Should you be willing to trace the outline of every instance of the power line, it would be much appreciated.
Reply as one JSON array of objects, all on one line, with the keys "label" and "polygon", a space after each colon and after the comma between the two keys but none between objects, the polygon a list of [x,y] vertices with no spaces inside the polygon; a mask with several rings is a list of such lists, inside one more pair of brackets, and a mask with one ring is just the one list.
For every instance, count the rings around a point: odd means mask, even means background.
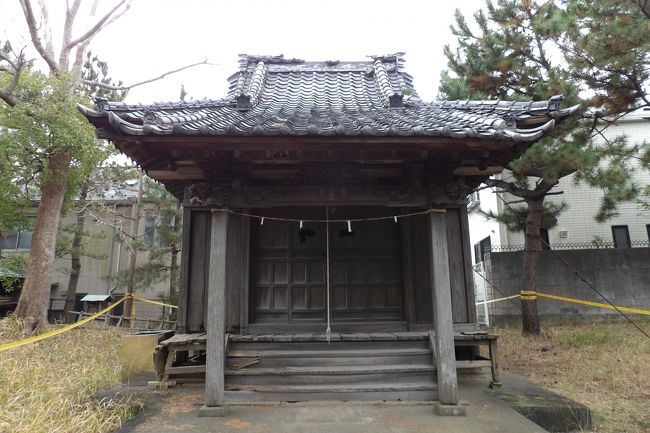
[{"label": "power line", "polygon": [[[603,294],[598,290],[573,266],[556,250],[551,250],[550,248],[550,244],[540,237],[538,233],[534,234],[539,241],[540,241],[551,251],[583,282],[593,291],[604,300],[616,311],[621,315],[631,324],[637,329],[650,341],[650,335],[626,314],[615,305]],[[498,194],[493,186],[492,188],[495,194],[503,203],[524,225],[526,228],[526,221],[518,214],[514,210],[505,200],[505,199]]]}]

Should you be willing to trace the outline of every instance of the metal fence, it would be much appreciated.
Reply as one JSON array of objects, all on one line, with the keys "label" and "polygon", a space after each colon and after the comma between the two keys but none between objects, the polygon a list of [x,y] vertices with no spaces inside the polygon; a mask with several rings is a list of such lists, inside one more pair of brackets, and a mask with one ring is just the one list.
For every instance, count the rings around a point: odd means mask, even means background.
[{"label": "metal fence", "polygon": [[[650,247],[650,241],[640,240],[630,242],[629,246],[622,247],[614,244],[614,242],[593,241],[589,242],[561,243],[552,243],[548,246],[544,245],[539,249],[543,250],[567,250],[590,249],[601,249],[624,248],[646,248]],[[493,245],[489,247],[489,252],[498,252],[521,251],[525,248],[523,244],[509,244],[507,245]]]}]

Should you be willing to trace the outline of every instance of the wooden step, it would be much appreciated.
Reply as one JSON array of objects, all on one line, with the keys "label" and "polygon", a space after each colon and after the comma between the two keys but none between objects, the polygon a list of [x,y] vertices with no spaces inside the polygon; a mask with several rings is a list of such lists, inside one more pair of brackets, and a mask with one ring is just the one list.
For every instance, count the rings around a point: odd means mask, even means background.
[{"label": "wooden step", "polygon": [[230,403],[235,402],[266,401],[304,401],[325,400],[346,401],[357,400],[380,401],[403,401],[412,400],[423,401],[438,400],[438,395],[436,383],[402,383],[390,384],[371,382],[369,383],[343,384],[281,385],[240,385],[226,384],[226,401]]},{"label": "wooden step", "polygon": [[414,364],[410,365],[347,365],[341,366],[325,365],[305,367],[259,368],[225,369],[225,384],[250,385],[301,385],[324,384],[349,384],[371,382],[388,384],[411,383],[428,383],[432,385],[435,383],[435,368],[431,365],[421,364],[423,365]]},{"label": "wooden step", "polygon": [[225,376],[269,375],[285,376],[310,374],[313,375],[351,375],[381,373],[394,373],[398,374],[406,372],[434,372],[436,368],[432,365],[424,364],[415,364],[411,365],[367,365],[345,366],[294,367],[278,368],[226,369]]},{"label": "wooden step", "polygon": [[429,345],[428,341],[422,340],[404,340],[384,341],[379,340],[375,341],[333,341],[329,343],[325,341],[307,341],[303,342],[299,341],[280,342],[276,341],[262,342],[263,341],[251,342],[235,341],[229,342],[228,347],[230,351],[250,350],[269,351],[286,351],[290,350],[301,351],[312,351],[316,350],[333,352],[343,350],[362,350],[399,349],[420,348],[429,349]]},{"label": "wooden step", "polygon": [[318,357],[322,358],[327,357],[359,357],[400,356],[409,356],[427,354],[432,354],[431,350],[423,347],[407,347],[402,349],[393,348],[363,349],[338,349],[334,348],[327,350],[301,350],[297,349],[281,350],[244,350],[230,350],[226,353],[228,357],[249,357],[286,358],[292,357],[305,358]]},{"label": "wooden step", "polygon": [[252,357],[226,357],[225,364],[227,368],[256,368],[265,367],[272,368],[310,366],[314,367],[326,365],[333,366],[358,365],[388,365],[411,364],[432,364],[432,353],[424,353],[422,354],[397,355],[375,356],[370,355],[362,356],[344,356],[310,357],[294,356],[284,357],[267,357],[263,355]]}]

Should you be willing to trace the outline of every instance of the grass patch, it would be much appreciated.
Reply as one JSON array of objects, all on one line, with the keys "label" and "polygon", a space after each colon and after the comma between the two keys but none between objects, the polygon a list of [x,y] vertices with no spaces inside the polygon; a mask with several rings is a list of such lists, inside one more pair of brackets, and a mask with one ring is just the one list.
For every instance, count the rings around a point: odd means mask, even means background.
[{"label": "grass patch", "polygon": [[[627,322],[603,322],[545,325],[543,338],[523,338],[519,326],[493,328],[492,331],[499,334],[500,361],[502,368],[524,376],[539,384],[586,405],[592,409],[594,425],[593,432],[602,433],[647,433],[650,429],[650,369],[648,365],[650,357],[650,341]],[[650,321],[639,321],[643,328],[650,329]]]},{"label": "grass patch", "polygon": [[[141,409],[141,404],[128,396],[110,400],[96,401],[92,394],[111,387],[120,381],[120,337],[126,331],[119,329],[89,329],[76,329],[43,341],[0,353],[0,432],[25,433],[48,433],[52,432],[71,433],[107,433],[114,430]],[[0,343],[20,339],[22,326],[16,319],[9,317],[0,321]]]},{"label": "grass patch", "polygon": [[557,343],[563,346],[569,346],[577,348],[588,346],[607,345],[612,345],[617,343],[617,336],[608,330],[586,328],[588,329],[569,331],[564,332],[557,336]]}]

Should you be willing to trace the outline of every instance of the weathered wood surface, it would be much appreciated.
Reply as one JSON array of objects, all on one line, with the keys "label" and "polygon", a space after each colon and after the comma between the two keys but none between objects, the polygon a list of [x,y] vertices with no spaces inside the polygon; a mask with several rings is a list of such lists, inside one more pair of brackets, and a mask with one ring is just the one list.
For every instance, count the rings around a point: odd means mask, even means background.
[{"label": "weathered wood surface", "polygon": [[223,406],[224,402],[225,324],[225,300],[227,275],[227,241],[229,214],[220,212],[212,213],[210,245],[209,270],[207,305],[207,333],[205,407]]},{"label": "weathered wood surface", "polygon": [[427,215],[416,216],[411,218],[412,232],[411,242],[412,241],[413,260],[412,264],[413,268],[414,290],[416,302],[415,307],[416,323],[422,323],[433,324],[432,295],[432,278],[430,269],[431,261],[430,226]]},{"label": "weathered wood surface", "polygon": [[404,218],[400,220],[400,234],[402,254],[402,278],[403,282],[405,318],[407,323],[408,330],[411,330],[411,328],[416,321],[416,301],[414,285],[414,277],[413,254],[414,256],[412,237],[412,229],[411,218]]},{"label": "weathered wood surface", "polygon": [[431,267],[433,287],[433,312],[435,332],[435,363],[437,371],[439,399],[442,404],[449,405],[458,405],[458,387],[454,343],[450,277],[447,232],[446,223],[447,215],[438,213],[433,213],[428,216],[431,230]]},{"label": "weathered wood surface", "polygon": [[189,270],[187,296],[187,321],[186,325],[187,331],[193,332],[205,330],[205,324],[206,298],[208,279],[208,258],[210,254],[210,235],[211,213],[206,211],[191,211],[191,231],[190,246],[182,253],[189,255],[189,262],[188,266]]},{"label": "weathered wood surface", "polygon": [[[253,388],[271,386],[310,386],[330,383],[334,387],[324,394],[336,392],[336,386],[353,386],[362,382],[386,385],[393,382],[406,386],[433,381],[437,367],[431,350],[437,346],[433,332],[410,332],[406,333],[363,333],[351,334],[344,341],[341,334],[333,334],[332,343],[327,343],[323,334],[244,335],[227,335],[229,344],[225,350],[224,389],[253,386]],[[178,334],[162,342],[156,349],[159,355],[164,351],[169,351],[166,366],[164,356],[160,356],[157,363],[162,364],[157,370],[164,380],[186,381],[199,380],[195,375],[205,373],[206,366],[196,364],[175,366],[176,355],[185,351],[205,351],[206,333],[193,334]],[[466,331],[454,334],[455,346],[476,346],[489,345],[492,359],[457,360],[456,365],[457,370],[491,367],[492,377],[491,384],[500,384],[496,348],[497,336],[481,331]],[[437,384],[431,383],[428,389],[437,391]],[[391,392],[386,398],[402,398]],[[278,381],[277,377],[292,377]],[[285,394],[286,398],[291,399],[290,394]]]},{"label": "weathered wood surface", "polygon": [[489,354],[491,365],[491,371],[492,375],[491,386],[501,386],[500,372],[499,367],[498,354],[497,339],[491,339],[489,345]]},{"label": "weathered wood surface", "polygon": [[473,324],[477,324],[476,300],[475,296],[474,277],[471,250],[471,243],[469,229],[468,215],[467,206],[463,206],[458,210],[460,211],[461,235],[461,239],[464,268],[465,282],[464,292],[466,297],[466,302],[468,314],[467,322]]},{"label": "weathered wood surface", "polygon": [[190,287],[190,256],[192,224],[191,223],[191,209],[183,206],[182,233],[181,255],[180,266],[180,284],[178,317],[179,323],[179,328],[182,333],[188,331],[188,307]]},{"label": "weathered wood surface", "polygon": [[[323,323],[314,323],[305,322],[301,323],[250,323],[248,326],[248,332],[252,335],[277,334],[292,334],[298,330],[302,330],[317,334],[323,334],[325,327]],[[372,332],[394,332],[407,331],[407,327],[406,322],[398,321],[378,322],[369,321],[365,322],[333,322],[331,325],[334,332],[339,333]]]},{"label": "weathered wood surface", "polygon": [[197,184],[187,188],[189,192],[185,194],[184,206],[211,207],[252,208],[289,207],[302,206],[374,206],[418,208],[423,208],[428,205],[430,198],[429,189],[422,187],[397,186],[348,185],[270,186],[235,188],[228,188],[223,186],[207,184]]},{"label": "weathered wood surface", "polygon": [[207,335],[206,333],[180,333],[160,342],[160,345],[164,346],[179,345],[191,344],[195,343],[204,344],[206,343]]},{"label": "weathered wood surface", "polygon": [[449,273],[451,290],[452,316],[454,322],[466,323],[468,320],[468,311],[466,289],[462,239],[460,218],[460,214],[458,208],[449,208],[446,213],[447,245],[449,261]]}]

